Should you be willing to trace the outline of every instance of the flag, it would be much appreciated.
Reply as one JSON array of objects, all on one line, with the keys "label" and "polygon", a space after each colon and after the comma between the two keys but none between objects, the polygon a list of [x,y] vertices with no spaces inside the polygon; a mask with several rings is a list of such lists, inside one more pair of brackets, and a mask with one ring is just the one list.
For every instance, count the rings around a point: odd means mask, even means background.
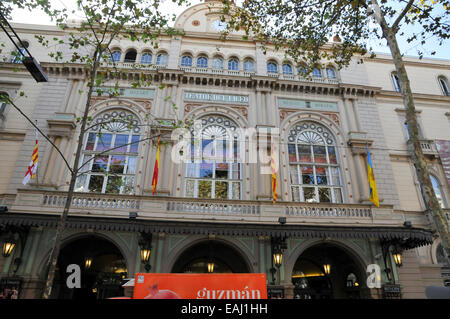
[{"label": "flag", "polygon": [[370,201],[372,201],[378,208],[379,206],[379,201],[375,179],[373,171],[373,166],[371,160],[370,153],[368,148],[367,146],[368,162],[368,176],[370,195]]},{"label": "flag", "polygon": [[277,203],[276,202],[277,196],[277,179],[275,161],[275,156],[274,145],[272,142],[271,149],[271,174],[272,186],[273,200],[273,204]]},{"label": "flag", "polygon": [[156,188],[158,180],[159,162],[160,144],[160,137],[158,137],[157,147],[157,151],[156,156],[154,169],[152,181],[152,187],[153,195],[155,195]]},{"label": "flag", "polygon": [[39,131],[35,130],[35,145],[28,168],[23,180],[23,185],[27,185],[29,181],[35,177],[37,171],[38,161],[38,132]]}]

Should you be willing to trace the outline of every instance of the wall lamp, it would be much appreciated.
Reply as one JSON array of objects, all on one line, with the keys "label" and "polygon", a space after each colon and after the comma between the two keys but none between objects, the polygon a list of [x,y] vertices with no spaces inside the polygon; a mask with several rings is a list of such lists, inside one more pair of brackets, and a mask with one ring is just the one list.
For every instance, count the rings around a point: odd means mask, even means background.
[{"label": "wall lamp", "polygon": [[145,269],[148,273],[151,269],[151,266],[149,262],[150,261],[151,251],[152,245],[151,247],[152,239],[152,234],[150,233],[141,232],[140,235],[140,239],[139,241],[141,262],[145,265]]}]

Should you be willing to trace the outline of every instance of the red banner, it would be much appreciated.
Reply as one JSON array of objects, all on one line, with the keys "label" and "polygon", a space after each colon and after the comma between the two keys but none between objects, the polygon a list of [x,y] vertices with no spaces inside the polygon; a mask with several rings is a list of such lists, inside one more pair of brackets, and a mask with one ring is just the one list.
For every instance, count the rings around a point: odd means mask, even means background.
[{"label": "red banner", "polygon": [[267,299],[267,286],[265,274],[168,274],[138,273],[135,278],[135,282],[133,299]]}]

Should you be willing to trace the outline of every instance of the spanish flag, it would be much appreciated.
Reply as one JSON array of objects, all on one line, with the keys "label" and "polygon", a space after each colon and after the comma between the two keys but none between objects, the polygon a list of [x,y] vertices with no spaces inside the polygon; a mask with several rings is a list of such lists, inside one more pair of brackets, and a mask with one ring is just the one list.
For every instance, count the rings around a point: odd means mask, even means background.
[{"label": "spanish flag", "polygon": [[371,160],[370,153],[368,148],[367,146],[368,162],[368,176],[370,195],[370,201],[372,201],[378,208],[379,206],[379,201],[375,179],[373,171],[373,166]]},{"label": "spanish flag", "polygon": [[156,158],[155,163],[153,175],[152,182],[152,187],[153,195],[155,195],[156,188],[158,180],[159,164],[160,145],[160,137],[158,137],[157,148]]},{"label": "spanish flag", "polygon": [[28,166],[27,171],[24,177],[23,181],[23,185],[27,185],[29,181],[35,177],[37,171],[38,161],[38,132],[39,131],[35,130],[35,137],[36,135],[34,149],[31,158],[31,160]]},{"label": "spanish flag", "polygon": [[271,149],[271,174],[272,186],[273,200],[273,204],[277,203],[276,202],[277,196],[277,179],[275,161],[275,156],[274,145],[272,142]]}]

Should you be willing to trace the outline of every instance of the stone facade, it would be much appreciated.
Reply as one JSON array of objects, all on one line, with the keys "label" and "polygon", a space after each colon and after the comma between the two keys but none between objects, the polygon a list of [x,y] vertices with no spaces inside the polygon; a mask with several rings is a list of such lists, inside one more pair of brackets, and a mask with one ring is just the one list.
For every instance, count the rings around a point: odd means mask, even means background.
[{"label": "stone facade", "polygon": [[[240,162],[239,177],[226,179],[227,188],[238,187],[238,191],[228,191],[227,195],[211,190],[218,198],[200,198],[201,187],[193,186],[191,194],[187,164],[175,164],[170,157],[175,144],[170,142],[170,130],[163,131],[162,139],[170,143],[161,146],[159,178],[156,196],[152,196],[152,178],[156,148],[152,139],[141,142],[136,154],[126,153],[128,163],[135,158],[130,194],[109,194],[107,182],[99,192],[88,192],[92,184],[86,182],[82,192],[76,193],[70,215],[73,220],[64,232],[63,248],[82,238],[93,237],[113,243],[125,261],[127,278],[146,269],[140,260],[139,233],[152,233],[151,272],[172,273],[187,253],[212,242],[235,254],[247,272],[266,273],[269,287],[283,287],[286,298],[299,297],[301,290],[294,284],[295,278],[300,278],[302,255],[319,264],[325,256],[318,249],[328,252],[332,262],[351,260],[354,268],[341,268],[335,263],[338,275],[328,277],[333,287],[327,297],[346,298],[353,296],[379,298],[385,296],[381,289],[369,289],[366,284],[366,266],[372,263],[391,270],[391,283],[400,284],[403,298],[423,298],[425,286],[444,283],[437,254],[439,239],[419,241],[415,248],[404,251],[403,268],[396,267],[390,254],[383,256],[382,242],[388,237],[400,239],[406,221],[412,221],[411,239],[423,230],[430,230],[413,165],[407,148],[401,97],[392,85],[391,73],[394,69],[391,59],[383,55],[360,64],[355,62],[331,76],[323,69],[321,78],[301,79],[293,64],[284,58],[282,53],[269,49],[265,55],[257,43],[242,40],[238,33],[223,43],[213,26],[218,14],[210,13],[207,4],[202,3],[186,10],[175,23],[175,27],[186,32],[184,36],[162,37],[157,49],[126,41],[114,42],[110,48],[121,51],[119,67],[132,72],[124,56],[131,50],[137,50],[136,62],[140,61],[146,52],[152,52],[152,63],[144,70],[155,77],[153,85],[133,91],[125,79],[118,83],[125,90],[120,98],[94,97],[89,115],[95,118],[116,110],[131,113],[141,125],[140,137],[149,137],[153,131],[148,117],[157,119],[216,118],[227,119],[240,128],[255,128],[262,141],[264,128],[279,128],[280,140],[277,203],[272,205],[271,174],[259,174],[263,164]],[[11,107],[6,106],[0,129],[0,205],[8,208],[8,213],[0,213],[0,222],[3,239],[12,225],[26,229],[23,243],[18,243],[12,255],[0,258],[0,274],[1,278],[18,277],[22,280],[21,298],[37,298],[41,295],[57,219],[62,210],[70,178],[69,171],[60,157],[44,138],[39,138],[39,167],[37,178],[25,187],[21,183],[34,146],[34,128]],[[51,60],[33,37],[36,32],[62,38],[64,32],[50,26],[18,25],[14,26],[49,76],[49,82],[35,84],[22,66],[5,62],[0,68],[0,92],[6,92],[59,148],[69,163],[73,162],[79,131],[76,118],[81,116],[86,100],[86,79],[80,65],[67,68]],[[405,58],[415,98],[423,140],[433,149],[427,155],[431,170],[437,181],[447,217],[450,203],[449,187],[434,140],[450,140],[449,118],[450,98],[442,94],[438,76],[450,78],[450,61]],[[320,165],[316,165],[314,186],[293,182],[294,164],[290,161],[289,136],[295,125],[311,124],[331,134],[337,162],[331,162],[332,150],[327,150],[330,171],[336,167],[340,173],[339,183],[331,184],[331,176],[327,174],[328,200],[318,179]],[[367,145],[370,150],[381,204],[378,209],[370,203],[367,175]],[[274,268],[272,260],[272,238],[286,239],[282,267]],[[357,274],[359,288],[341,288],[349,271]],[[198,57],[208,57],[208,68],[196,68]],[[13,49],[2,33],[0,39],[6,46],[3,51],[7,56]],[[269,61],[278,64],[278,73],[266,72]],[[159,54],[167,54],[167,64],[155,65]],[[192,57],[192,66],[181,65],[182,56]],[[213,68],[214,58],[222,58],[223,68]],[[306,200],[313,187],[318,203]],[[293,73],[283,72],[283,65],[289,62]],[[129,218],[130,212],[137,212],[136,225]],[[382,284],[389,283],[389,278],[382,272]],[[225,185],[220,180],[213,180],[211,185]],[[234,58],[239,67],[228,66]],[[244,63],[249,61],[254,67],[244,68]],[[196,176],[192,185],[203,182]],[[280,224],[280,217],[286,217],[286,224]],[[250,147],[248,143],[243,146],[248,153]],[[339,252],[349,259],[339,259]],[[17,268],[14,262],[20,258],[21,262]],[[26,97],[17,97],[24,90]]]}]

